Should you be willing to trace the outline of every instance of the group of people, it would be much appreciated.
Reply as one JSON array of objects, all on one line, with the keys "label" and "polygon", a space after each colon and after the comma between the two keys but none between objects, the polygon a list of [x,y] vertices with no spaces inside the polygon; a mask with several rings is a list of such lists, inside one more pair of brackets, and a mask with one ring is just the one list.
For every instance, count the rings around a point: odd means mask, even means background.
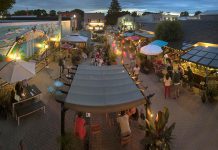
[{"label": "group of people", "polygon": [[190,88],[192,87],[193,79],[193,75],[192,71],[190,67],[187,68],[187,72],[185,73],[181,65],[179,64],[176,66],[174,66],[171,60],[172,59],[167,58],[166,61],[166,67],[167,71],[165,75],[163,80],[164,84],[164,92],[165,100],[168,97],[170,97],[171,90],[171,86],[173,86],[175,92],[174,93],[174,99],[175,99],[179,98],[180,94],[180,86],[182,86],[184,79],[184,75],[186,75],[188,79],[188,82],[190,86]]},{"label": "group of people", "polygon": [[93,64],[95,66],[102,66],[104,63],[104,53],[105,53],[103,49],[101,48],[102,49],[98,49],[93,55],[91,60],[91,64]]}]

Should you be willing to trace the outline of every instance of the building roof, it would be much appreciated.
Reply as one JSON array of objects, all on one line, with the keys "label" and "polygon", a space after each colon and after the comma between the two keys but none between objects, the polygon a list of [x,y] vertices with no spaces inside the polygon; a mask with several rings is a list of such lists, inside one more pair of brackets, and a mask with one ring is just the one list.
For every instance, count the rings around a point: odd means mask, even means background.
[{"label": "building roof", "polygon": [[218,47],[206,47],[198,46],[196,47],[195,47],[191,50],[189,51],[185,54],[181,56],[181,59],[192,62],[198,64],[208,67],[218,69]]},{"label": "building roof", "polygon": [[218,15],[218,10],[208,10],[204,12],[199,15]]},{"label": "building roof", "polygon": [[88,19],[95,20],[99,19],[104,20],[105,18],[104,13],[85,13],[84,16],[84,20],[87,21]]},{"label": "building roof", "polygon": [[130,77],[128,73],[122,65],[102,66],[79,65],[70,88],[68,94],[66,98],[63,102],[65,103],[65,107],[70,108],[76,111],[89,112],[95,113],[116,112],[127,109],[146,103],[146,101],[144,97],[134,82]]},{"label": "building roof", "polygon": [[[182,31],[183,29],[184,33],[183,41],[190,41],[194,43],[200,42],[204,42],[218,44],[218,34],[215,33],[218,33],[218,21],[210,21],[194,20],[190,20],[188,21],[180,21],[182,26]],[[155,29],[157,25],[157,23],[144,23],[142,27],[142,28],[146,30],[155,31]]]}]

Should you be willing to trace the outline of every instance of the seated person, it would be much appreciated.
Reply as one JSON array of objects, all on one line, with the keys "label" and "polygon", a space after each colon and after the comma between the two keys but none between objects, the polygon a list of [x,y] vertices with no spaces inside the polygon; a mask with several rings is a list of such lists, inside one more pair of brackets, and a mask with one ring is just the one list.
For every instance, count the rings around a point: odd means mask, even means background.
[{"label": "seated person", "polygon": [[131,132],[129,122],[129,116],[124,112],[126,111],[121,111],[121,116],[117,118],[117,122],[119,123],[121,131],[121,136],[127,136],[131,134]]},{"label": "seated person", "polygon": [[77,117],[75,121],[75,125],[74,130],[76,136],[78,137],[82,140],[84,140],[86,135],[85,121],[83,117],[82,116],[82,112],[79,112]]},{"label": "seated person", "polygon": [[21,97],[23,92],[23,87],[21,82],[17,82],[15,86],[15,93]]}]

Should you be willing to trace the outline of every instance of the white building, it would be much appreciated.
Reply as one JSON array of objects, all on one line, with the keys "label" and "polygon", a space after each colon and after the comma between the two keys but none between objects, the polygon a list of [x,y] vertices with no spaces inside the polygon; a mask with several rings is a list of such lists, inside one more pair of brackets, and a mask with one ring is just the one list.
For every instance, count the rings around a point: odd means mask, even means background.
[{"label": "white building", "polygon": [[105,18],[104,13],[85,13],[84,16],[84,28],[87,30],[95,31],[99,30],[103,30],[105,25]]},{"label": "white building", "polygon": [[134,17],[128,14],[126,15],[125,15],[121,17],[118,18],[117,24],[120,29],[125,31],[130,30],[134,30],[136,28],[135,21],[137,17]]}]

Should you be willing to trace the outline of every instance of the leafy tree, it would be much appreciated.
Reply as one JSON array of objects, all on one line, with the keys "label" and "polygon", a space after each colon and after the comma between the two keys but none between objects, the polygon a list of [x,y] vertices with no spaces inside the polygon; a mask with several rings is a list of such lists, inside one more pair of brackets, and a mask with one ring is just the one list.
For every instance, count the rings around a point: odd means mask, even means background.
[{"label": "leafy tree", "polygon": [[183,33],[180,22],[176,21],[164,21],[160,23],[159,23],[156,28],[155,31],[155,35],[157,39],[166,40],[164,41],[173,42],[178,41],[182,39],[183,35]]},{"label": "leafy tree", "polygon": [[19,16],[26,15],[29,13],[25,10],[17,10],[19,11],[15,11],[14,14],[15,15]]},{"label": "leafy tree", "polygon": [[200,11],[196,11],[194,15],[195,16],[199,15],[199,14],[203,12]]},{"label": "leafy tree", "polygon": [[130,15],[131,13],[128,11],[124,11],[120,12],[120,16],[119,14],[120,17],[128,14]]},{"label": "leafy tree", "polygon": [[189,16],[189,13],[186,11],[180,13],[180,17],[184,17]]},{"label": "leafy tree", "polygon": [[106,18],[106,23],[110,25],[115,25],[117,22],[118,17],[120,16],[121,8],[120,4],[119,4],[118,0],[112,0],[111,3],[111,4],[107,13]]},{"label": "leafy tree", "polygon": [[138,15],[136,11],[134,11],[130,14],[134,17],[137,17]]},{"label": "leafy tree", "polygon": [[40,16],[47,16],[47,14],[46,10],[41,9],[43,10],[39,9],[35,9],[37,10],[33,10],[33,15]]},{"label": "leafy tree", "polygon": [[7,12],[7,10],[11,8],[15,3],[17,1],[13,0],[0,0],[0,15],[1,15]]},{"label": "leafy tree", "polygon": [[143,12],[143,14],[141,15],[146,15],[154,13],[152,12]]},{"label": "leafy tree", "polygon": [[71,11],[72,13],[79,14],[80,15],[82,20],[84,20],[84,11],[80,9],[75,9]]},{"label": "leafy tree", "polygon": [[55,10],[52,10],[49,12],[50,16],[56,16],[56,14],[57,14]]}]

